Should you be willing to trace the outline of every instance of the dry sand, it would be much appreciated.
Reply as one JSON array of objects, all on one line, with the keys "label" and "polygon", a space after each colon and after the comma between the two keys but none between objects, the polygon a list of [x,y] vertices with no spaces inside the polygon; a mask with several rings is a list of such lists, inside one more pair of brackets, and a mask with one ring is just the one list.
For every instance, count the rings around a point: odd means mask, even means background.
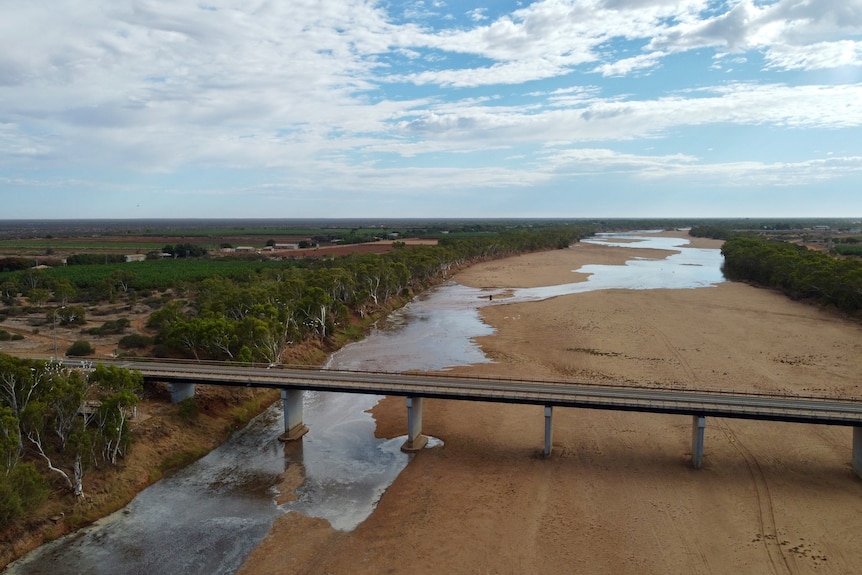
[{"label": "dry sand", "polygon": [[[307,573],[360,574],[752,573],[862,573],[862,482],[850,469],[852,431],[848,428],[708,418],[703,470],[690,467],[691,417],[556,408],[553,456],[542,459],[543,415],[542,407],[425,400],[424,431],[445,441],[445,446],[419,452],[386,493],[372,516],[351,533],[335,532],[324,522],[289,513],[280,519],[240,572],[246,575]],[[608,291],[565,296],[542,302],[487,307],[482,316],[498,332],[478,341],[495,363],[457,369],[463,373],[531,378],[608,380],[700,388],[782,392],[841,397],[861,397],[862,331],[860,325],[772,292],[734,282],[692,290]],[[621,264],[633,251],[581,244],[570,249],[529,255],[474,266],[455,278],[463,284],[494,289],[573,282],[572,270],[586,263]],[[396,436],[406,433],[404,399],[387,398],[375,408],[379,435]],[[699,246],[719,248],[719,243],[699,241]]]}]

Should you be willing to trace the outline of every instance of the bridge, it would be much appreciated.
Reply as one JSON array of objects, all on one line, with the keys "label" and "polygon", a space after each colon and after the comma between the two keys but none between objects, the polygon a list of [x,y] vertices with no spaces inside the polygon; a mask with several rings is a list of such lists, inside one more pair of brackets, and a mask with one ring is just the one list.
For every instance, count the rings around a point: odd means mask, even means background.
[{"label": "bridge", "polygon": [[862,402],[811,397],[662,388],[625,385],[603,385],[580,382],[552,381],[531,381],[496,378],[459,377],[447,375],[365,372],[274,367],[264,368],[218,363],[201,363],[141,362],[115,362],[118,366],[140,371],[146,381],[168,383],[174,403],[193,396],[195,384],[256,387],[280,389],[284,413],[284,434],[279,437],[284,441],[296,440],[307,432],[303,419],[302,391],[307,390],[399,396],[406,397],[408,416],[407,439],[402,449],[412,451],[422,449],[428,440],[422,433],[422,399],[429,398],[544,405],[545,428],[544,455],[550,457],[553,437],[553,411],[555,407],[585,408],[687,415],[692,417],[692,465],[699,469],[703,466],[704,438],[707,417],[729,418],[846,426],[853,427],[852,468],[862,478]]}]

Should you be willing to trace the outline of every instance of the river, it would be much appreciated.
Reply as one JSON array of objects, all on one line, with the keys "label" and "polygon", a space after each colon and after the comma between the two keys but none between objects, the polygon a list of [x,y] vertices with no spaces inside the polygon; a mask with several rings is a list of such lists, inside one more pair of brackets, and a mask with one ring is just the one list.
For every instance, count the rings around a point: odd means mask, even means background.
[{"label": "river", "polygon": [[[303,437],[301,448],[285,450],[276,438],[283,430],[280,401],[202,459],[142,491],[126,508],[80,531],[43,546],[6,568],[4,575],[126,574],[130,575],[195,574],[233,574],[267,534],[273,521],[286,511],[327,519],[335,529],[350,531],[371,514],[380,497],[412,457],[399,451],[404,438],[385,440],[374,438],[375,422],[367,411],[380,400],[380,396],[305,392],[304,417],[310,433]],[[634,258],[622,266],[587,266],[574,271],[591,274],[587,281],[540,288],[514,289],[505,302],[489,301],[481,291],[450,282],[421,295],[390,316],[364,340],[344,347],[330,358],[327,368],[376,371],[434,370],[489,361],[472,339],[494,331],[480,320],[479,310],[482,306],[544,299],[561,295],[603,289],[703,288],[722,282],[720,250],[687,248],[688,240],[655,236],[645,233],[599,235],[583,242],[639,248],[670,250],[667,258],[660,260]],[[306,479],[298,491],[296,501],[280,506],[274,502],[279,475],[290,465],[304,465]]]}]

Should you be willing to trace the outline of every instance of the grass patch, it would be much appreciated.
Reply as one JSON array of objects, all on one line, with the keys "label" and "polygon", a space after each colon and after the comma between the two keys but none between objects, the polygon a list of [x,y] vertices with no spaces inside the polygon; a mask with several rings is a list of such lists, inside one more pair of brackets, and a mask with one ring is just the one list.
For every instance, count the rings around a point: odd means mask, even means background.
[{"label": "grass patch", "polygon": [[150,473],[150,482],[154,483],[162,478],[164,474],[174,470],[182,468],[196,461],[209,453],[211,449],[206,447],[202,447],[191,450],[186,450],[172,455],[163,460],[161,464]]}]

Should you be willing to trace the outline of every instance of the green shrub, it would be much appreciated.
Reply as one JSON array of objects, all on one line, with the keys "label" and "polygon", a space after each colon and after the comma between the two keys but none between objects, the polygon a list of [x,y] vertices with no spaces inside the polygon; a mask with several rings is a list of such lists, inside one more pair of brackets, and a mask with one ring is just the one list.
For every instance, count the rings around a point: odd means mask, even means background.
[{"label": "green shrub", "polygon": [[128,349],[137,348],[146,348],[153,344],[153,339],[152,337],[139,334],[131,334],[123,337],[119,340],[118,344],[120,348]]},{"label": "green shrub", "polygon": [[109,335],[122,333],[130,324],[130,320],[126,318],[120,318],[116,320],[107,321],[100,327],[88,329],[88,333],[92,335]]},{"label": "green shrub", "polygon": [[66,356],[75,357],[87,356],[93,354],[95,350],[89,342],[84,340],[77,340],[66,350]]},{"label": "green shrub", "polygon": [[15,520],[24,516],[44,502],[50,490],[48,483],[32,463],[24,463],[18,465],[7,475],[0,474],[0,526],[6,526]]},{"label": "green shrub", "polygon": [[186,422],[191,422],[197,419],[199,413],[199,409],[194,397],[188,397],[178,403],[177,412],[180,418]]}]

